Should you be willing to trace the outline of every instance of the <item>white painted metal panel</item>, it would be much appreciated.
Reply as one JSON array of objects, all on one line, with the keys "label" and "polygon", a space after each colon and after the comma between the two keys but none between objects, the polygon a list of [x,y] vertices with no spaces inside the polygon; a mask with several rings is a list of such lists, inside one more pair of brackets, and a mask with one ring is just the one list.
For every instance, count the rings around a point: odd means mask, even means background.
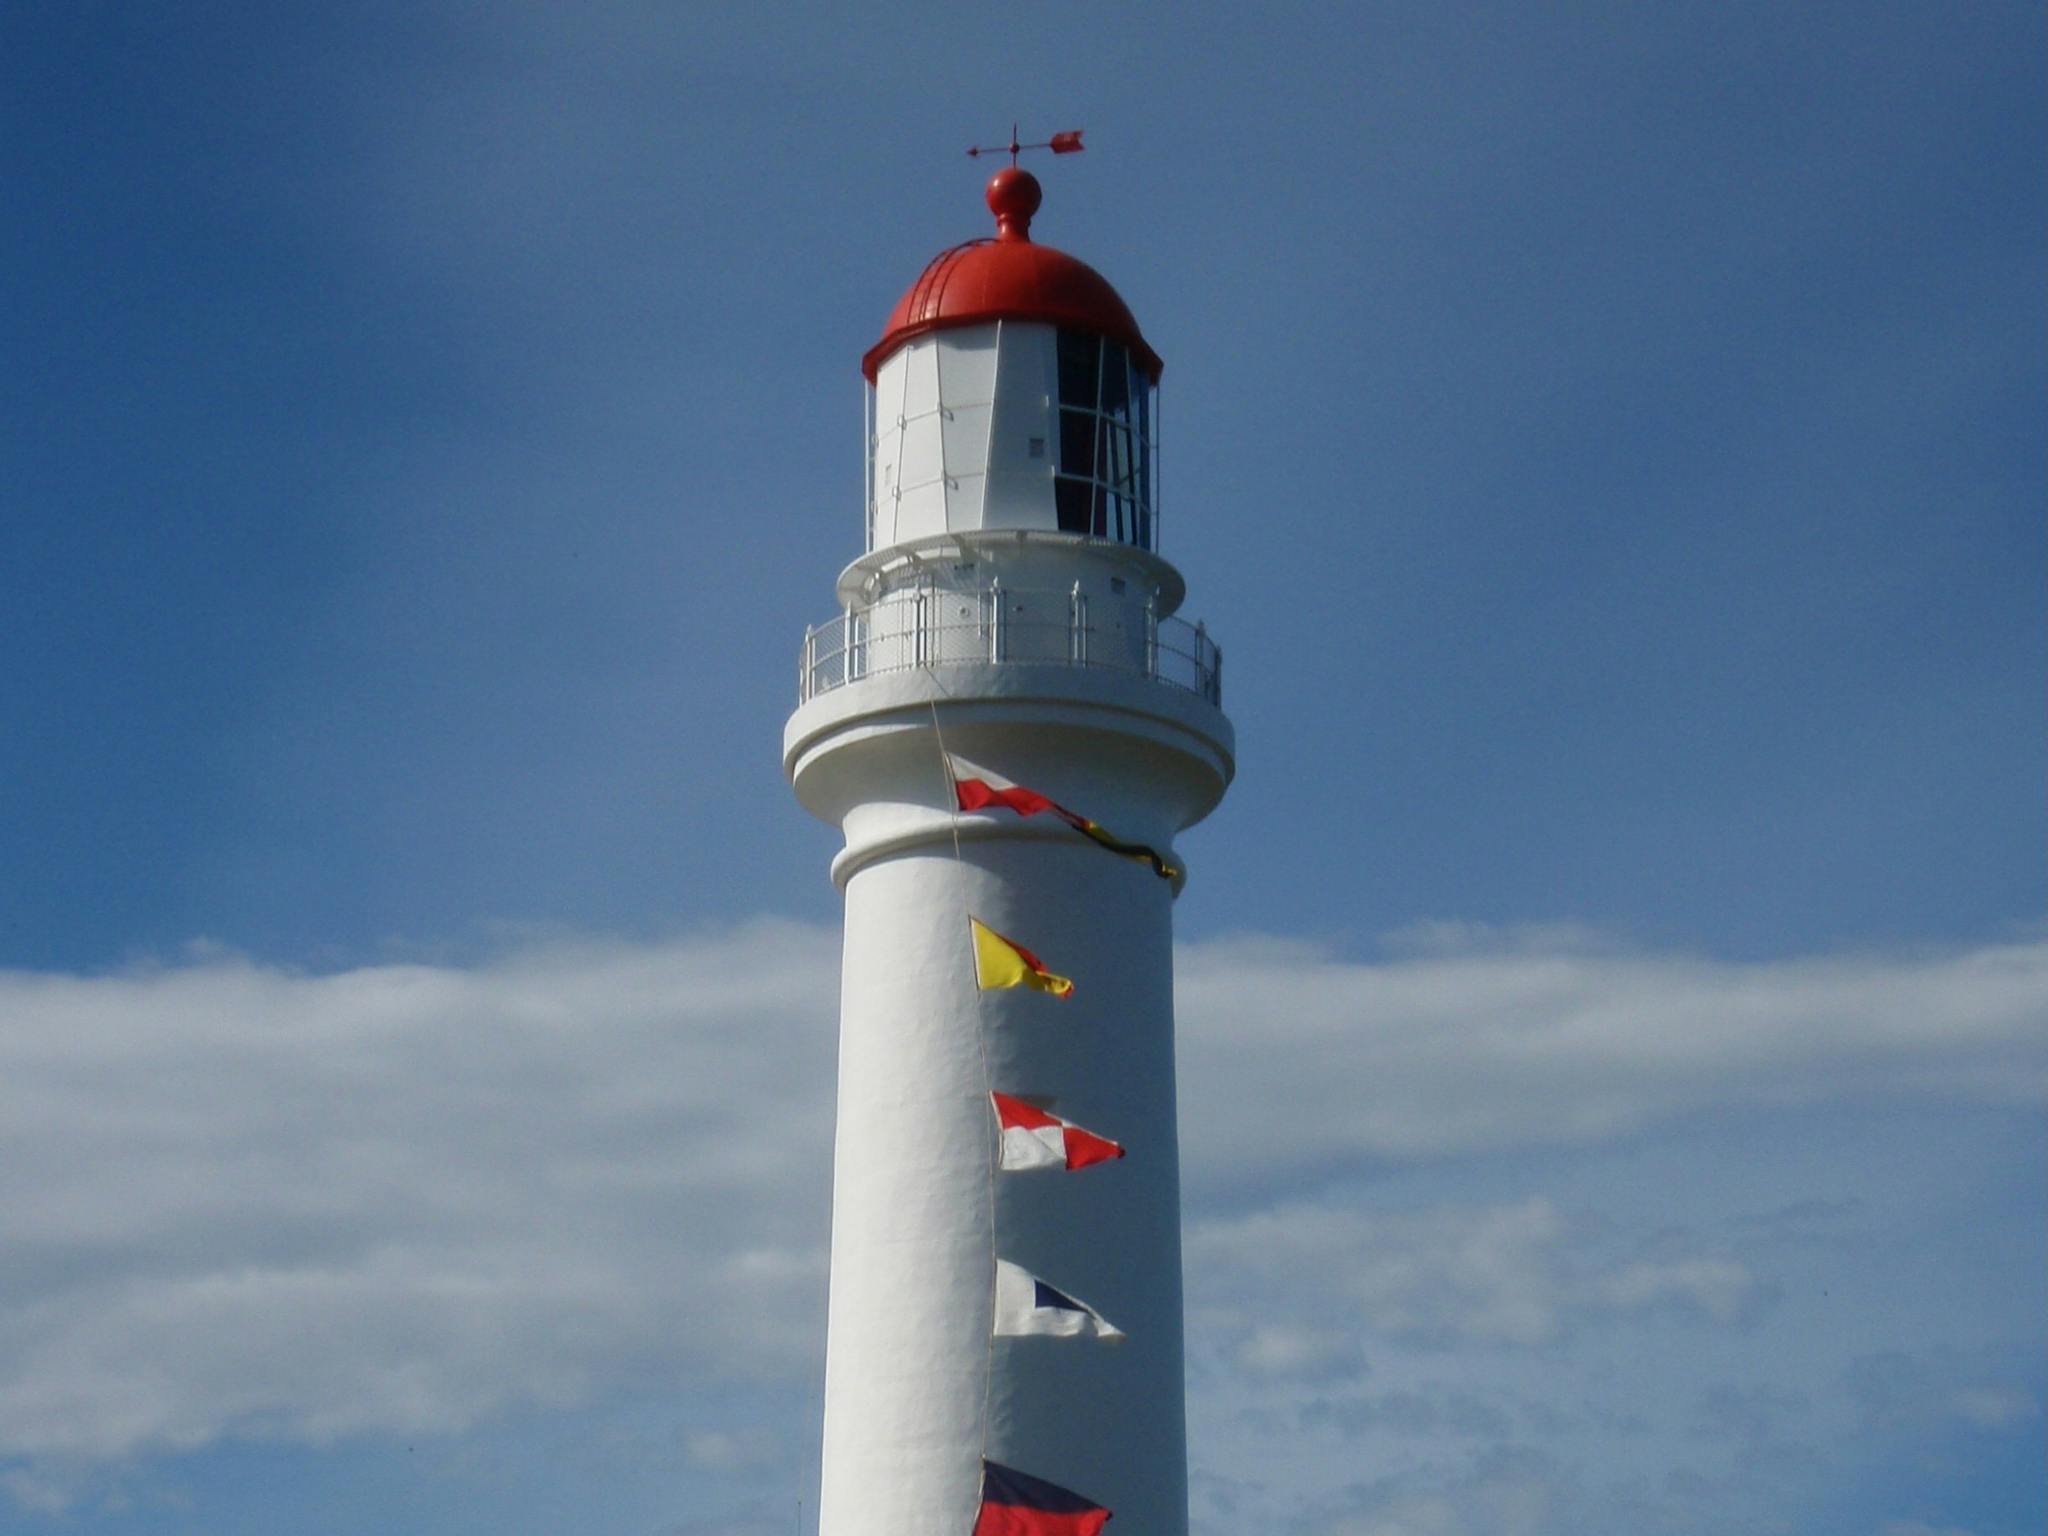
[{"label": "white painted metal panel", "polygon": [[1053,498],[1053,478],[1056,450],[1053,401],[1056,390],[1055,327],[1036,323],[1004,322],[1000,336],[997,393],[990,439],[988,485],[982,527],[1052,529],[1057,527]]},{"label": "white painted metal panel", "polygon": [[[946,508],[940,419],[936,410],[906,420],[903,430],[895,520],[895,542],[902,542],[947,531],[945,523]],[[919,370],[912,368],[913,380]]]},{"label": "white painted metal panel", "polygon": [[984,494],[991,411],[987,404],[948,405],[942,424],[948,503],[947,531],[970,531],[982,527]]},{"label": "white painted metal panel", "polygon": [[871,548],[885,547],[901,541],[896,529],[895,507],[900,484],[903,421],[902,406],[909,365],[907,354],[899,351],[879,367],[873,395],[873,414],[875,438],[871,487],[874,500],[869,519],[872,532]]},{"label": "white painted metal panel", "polygon": [[879,544],[893,544],[946,531],[943,459],[938,397],[937,353],[933,340],[927,337],[900,350],[878,370],[877,393],[878,435],[894,445],[887,454],[878,453],[875,534]]},{"label": "white painted metal panel", "polygon": [[995,354],[997,325],[991,324],[943,330],[930,339],[938,348],[938,375],[941,399],[948,405],[984,404],[993,398],[995,382]]},{"label": "white painted metal panel", "polygon": [[1053,483],[1057,453],[1056,329],[1046,324],[1008,322],[939,332],[908,344],[881,364],[874,392],[877,443],[873,481],[873,549],[936,533],[1005,528],[1056,530]]},{"label": "white painted metal panel", "polygon": [[991,406],[995,384],[996,324],[941,331],[934,339],[937,351],[948,509],[947,531],[971,530],[981,526]]},{"label": "white painted metal panel", "polygon": [[937,410],[939,403],[936,336],[926,336],[906,346],[901,354],[907,362],[907,375],[901,410],[907,421]]}]

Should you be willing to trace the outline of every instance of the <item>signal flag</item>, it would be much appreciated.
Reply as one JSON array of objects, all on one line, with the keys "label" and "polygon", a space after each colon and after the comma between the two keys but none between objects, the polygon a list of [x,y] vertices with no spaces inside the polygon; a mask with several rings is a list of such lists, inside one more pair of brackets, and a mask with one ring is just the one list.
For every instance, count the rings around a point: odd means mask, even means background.
[{"label": "signal flag", "polygon": [[972,1536],[1097,1536],[1111,1516],[1111,1511],[1070,1490],[983,1459],[982,1504]]},{"label": "signal flag", "polygon": [[1070,979],[1051,973],[1032,951],[996,932],[970,915],[969,919],[974,947],[977,982],[981,990],[1003,989],[1022,985],[1064,1000],[1072,995],[1075,987]]},{"label": "signal flag", "polygon": [[1027,788],[951,752],[945,752],[946,768],[958,809],[966,813],[991,808],[1004,808],[1026,817],[1048,811],[1085,836],[1115,854],[1149,864],[1157,876],[1171,880],[1181,873],[1150,846],[1121,840],[1098,823],[1064,807],[1038,791]]},{"label": "signal flag", "polygon": [[1075,1171],[1126,1156],[1125,1149],[1118,1143],[1066,1121],[1013,1096],[992,1092],[990,1096],[1001,1135],[999,1167],[1002,1171],[1028,1171],[1053,1168]]}]

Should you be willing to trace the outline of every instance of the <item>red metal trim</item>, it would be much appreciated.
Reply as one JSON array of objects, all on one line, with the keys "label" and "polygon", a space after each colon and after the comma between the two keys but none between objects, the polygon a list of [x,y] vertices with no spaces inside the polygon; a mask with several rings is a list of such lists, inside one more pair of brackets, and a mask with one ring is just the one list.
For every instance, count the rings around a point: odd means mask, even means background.
[{"label": "red metal trim", "polygon": [[1105,336],[1124,345],[1156,385],[1164,363],[1146,341],[1128,308],[1107,281],[1086,264],[1055,249],[1024,240],[981,240],[949,248],[931,260],[894,308],[883,336],[862,358],[862,372],[872,384],[883,361],[907,342],[935,331],[1010,319],[1047,323]]}]

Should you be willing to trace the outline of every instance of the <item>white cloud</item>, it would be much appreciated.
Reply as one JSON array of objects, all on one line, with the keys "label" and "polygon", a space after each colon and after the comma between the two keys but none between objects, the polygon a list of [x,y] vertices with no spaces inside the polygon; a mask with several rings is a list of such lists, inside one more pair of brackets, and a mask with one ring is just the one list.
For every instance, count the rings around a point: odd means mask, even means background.
[{"label": "white cloud", "polygon": [[1283,1303],[1324,1321],[1347,1316],[1383,1337],[1533,1346],[1554,1340],[1575,1317],[1642,1309],[1661,1302],[1689,1305],[1726,1322],[1754,1287],[1746,1268],[1730,1259],[1701,1256],[1666,1262],[1618,1262],[1597,1252],[1548,1199],[1538,1197],[1512,1204],[1467,1208],[1441,1205],[1415,1212],[1388,1212],[1325,1204],[1288,1205],[1242,1217],[1197,1221],[1187,1236],[1194,1295],[1220,1320],[1234,1316],[1224,1297],[1236,1295],[1247,1319]]},{"label": "white cloud", "polygon": [[773,1435],[761,1430],[708,1430],[688,1433],[684,1439],[685,1458],[694,1465],[719,1470],[733,1470],[763,1465],[774,1461],[781,1449]]},{"label": "white cloud", "polygon": [[1947,1403],[1954,1416],[1978,1428],[2000,1429],[2037,1418],[2040,1413],[2039,1405],[2031,1394],[2017,1389],[1992,1385],[1980,1385],[1957,1389]]},{"label": "white cloud", "polygon": [[1934,1348],[1915,1352],[1889,1350],[1865,1355],[1852,1362],[1845,1372],[1845,1384],[1868,1426],[1876,1428],[1919,1428],[1956,1423],[1981,1431],[2002,1431],[2040,1417],[2042,1407],[2032,1392],[1997,1377],[2013,1375],[2012,1363],[1970,1358],[1950,1350]]},{"label": "white cloud", "polygon": [[1406,1472],[1350,1489],[1342,1510],[1307,1523],[1316,1536],[1534,1536],[1553,1531],[1585,1528],[1585,1510],[1565,1474],[1541,1455],[1524,1450],[1490,1453],[1471,1459],[1450,1473],[1422,1474]]},{"label": "white cloud", "polygon": [[74,1502],[71,1494],[61,1483],[38,1475],[23,1468],[14,1468],[0,1474],[0,1487],[19,1508],[36,1514],[56,1516],[66,1513]]},{"label": "white cloud", "polygon": [[1252,1323],[1236,1342],[1231,1355],[1236,1368],[1255,1377],[1303,1380],[1363,1374],[1365,1365],[1357,1333],[1342,1328],[1316,1327],[1293,1321],[1269,1319]]},{"label": "white cloud", "polygon": [[454,1430],[514,1404],[572,1402],[601,1385],[695,1371],[737,1380],[786,1375],[812,1358],[823,1293],[836,941],[815,930],[765,922],[718,938],[656,946],[542,946],[472,970],[398,965],[309,978],[233,960],[103,979],[0,977],[0,1269],[10,1303],[0,1315],[0,1454],[94,1457],[195,1446],[225,1433],[319,1441],[357,1430]]},{"label": "white cloud", "polygon": [[[565,1404],[648,1382],[806,1381],[822,1345],[837,933],[766,921],[719,935],[649,945],[535,942],[480,966],[393,965],[306,976],[223,955],[111,977],[0,974],[0,1458],[56,1467],[198,1446],[227,1435],[320,1442],[362,1431],[453,1431],[521,1405]],[[1703,1107],[1913,1094],[2003,1102],[2040,1097],[2046,945],[1754,966],[1603,952],[1574,935],[1481,949],[1442,933],[1376,966],[1273,940],[1196,945],[1182,955],[1183,1099],[1190,1125],[1191,1292],[1197,1341],[1273,1386],[1362,1371],[1361,1341],[1390,1338],[1524,1348],[1562,1337],[1582,1320],[1663,1310],[1718,1324],[1740,1313],[1758,1285],[1741,1258],[1697,1239],[1587,1242],[1574,1206],[1547,1196],[1402,1208],[1304,1199],[1288,1174],[1310,1160],[1416,1156],[1611,1136]],[[2010,1396],[1957,1401],[1957,1414],[1987,1424],[2024,1412]],[[22,1473],[6,1485],[25,1506],[64,1497],[62,1486]],[[759,1448],[704,1438],[686,1452],[706,1466]]]},{"label": "white cloud", "polygon": [[1697,1258],[1670,1263],[1634,1262],[1603,1278],[1599,1289],[1606,1300],[1620,1309],[1645,1308],[1667,1300],[1691,1303],[1718,1321],[1730,1321],[1756,1288],[1753,1278],[1742,1264],[1723,1258]]},{"label": "white cloud", "polygon": [[[2032,940],[1944,954],[1854,956],[1741,965],[1665,955],[1601,952],[1579,933],[1495,936],[1442,924],[1383,964],[1344,960],[1309,945],[1253,937],[1184,950],[1179,977],[1183,1117],[1203,1130],[1185,1143],[1191,1175],[1235,1184],[1248,1175],[1366,1156],[1414,1156],[1597,1141],[1699,1110],[1744,1106],[1783,1107],[1906,1096],[2038,1105],[2048,1093],[2048,942]],[[1255,1171],[1244,1166],[1244,1147],[1261,1150]]]}]

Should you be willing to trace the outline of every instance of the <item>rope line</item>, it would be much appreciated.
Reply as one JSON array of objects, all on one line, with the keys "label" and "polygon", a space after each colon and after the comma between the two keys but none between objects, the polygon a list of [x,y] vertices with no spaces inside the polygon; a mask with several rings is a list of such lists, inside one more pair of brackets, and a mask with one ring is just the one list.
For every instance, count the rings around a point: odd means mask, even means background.
[{"label": "rope line", "polygon": [[[948,817],[962,913],[970,939],[969,962],[975,968],[976,984],[975,1033],[982,1073],[984,1103],[992,1103],[994,1088],[987,1045],[987,1026],[979,990],[979,974],[972,950],[972,914],[968,907],[967,878],[960,838],[957,788],[945,744],[936,700],[929,701],[934,737],[946,783]],[[984,1387],[980,1435],[980,1455],[986,1464],[991,1434],[993,1381],[996,1349],[995,1330],[997,1251],[996,1209],[1000,1137],[987,1157],[988,1260],[990,1316],[984,1366]],[[944,685],[933,675],[934,685],[944,692]]]}]

